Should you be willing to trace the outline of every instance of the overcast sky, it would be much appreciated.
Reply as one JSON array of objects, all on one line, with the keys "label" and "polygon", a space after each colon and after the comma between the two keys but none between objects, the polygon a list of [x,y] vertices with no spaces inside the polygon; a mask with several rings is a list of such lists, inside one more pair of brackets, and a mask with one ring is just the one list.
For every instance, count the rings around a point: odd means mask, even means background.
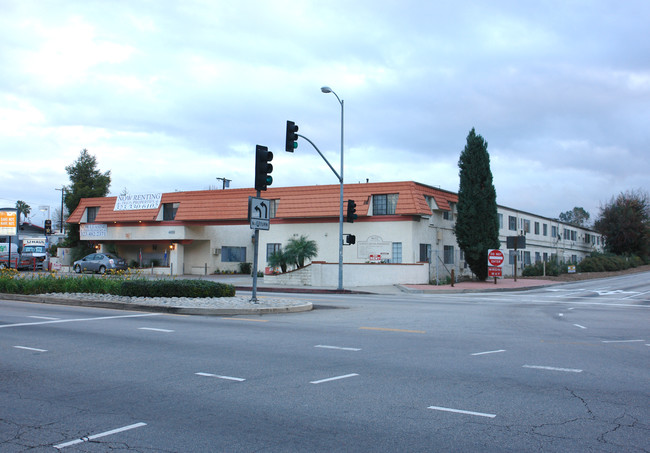
[{"label": "overcast sky", "polygon": [[601,205],[620,192],[650,188],[650,4],[647,0],[583,1],[411,1],[407,0],[251,1],[96,1],[0,0],[0,148],[2,179],[0,205],[12,207],[20,199],[32,206],[34,224],[43,224],[40,205],[60,206],[60,187],[70,183],[64,167],[73,163],[84,148],[97,158],[99,170],[111,172],[111,195],[208,189],[221,186],[218,176],[232,180],[232,188],[253,187],[255,144],[267,145],[274,153],[273,187],[338,183],[336,177],[312,147],[302,138],[294,154],[284,152],[285,120],[294,120],[338,171],[340,163],[340,105],[333,94],[322,94],[320,86],[329,85],[345,102],[345,183],[411,180],[453,191],[458,191],[458,159],[472,127],[487,140],[498,203],[553,218],[575,206],[585,207],[594,221]]}]

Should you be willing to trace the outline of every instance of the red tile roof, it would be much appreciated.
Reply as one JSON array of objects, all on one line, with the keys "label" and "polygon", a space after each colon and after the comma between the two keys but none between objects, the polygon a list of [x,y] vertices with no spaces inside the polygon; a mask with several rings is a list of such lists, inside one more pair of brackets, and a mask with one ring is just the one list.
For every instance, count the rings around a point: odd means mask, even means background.
[{"label": "red tile roof", "polygon": [[[248,196],[255,196],[255,189],[229,189],[217,190],[162,193],[161,206],[157,209],[113,211],[117,197],[84,198],[68,219],[68,223],[80,223],[84,210],[88,207],[99,207],[95,222],[100,223],[151,221],[156,220],[163,203],[180,203],[174,220],[187,222],[198,221],[243,221],[247,220]],[[344,200],[353,199],[357,202],[357,213],[360,218],[367,216],[372,195],[399,193],[395,215],[432,215],[424,195],[434,197],[439,210],[450,210],[449,202],[457,202],[458,196],[453,193],[411,181],[400,182],[346,184],[344,188]],[[294,219],[338,217],[339,207],[340,185],[335,185],[270,188],[261,194],[261,198],[278,200],[276,218],[283,219]]]}]

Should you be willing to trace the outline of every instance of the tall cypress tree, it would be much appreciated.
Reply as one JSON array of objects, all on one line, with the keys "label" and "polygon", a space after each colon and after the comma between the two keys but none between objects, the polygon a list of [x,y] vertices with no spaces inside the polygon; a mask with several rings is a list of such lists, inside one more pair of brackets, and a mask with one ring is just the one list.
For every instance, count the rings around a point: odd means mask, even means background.
[{"label": "tall cypress tree", "polygon": [[499,223],[496,200],[496,191],[494,187],[486,141],[472,129],[467,137],[467,143],[458,161],[460,181],[458,194],[457,219],[454,229],[458,245],[464,252],[466,261],[477,278],[482,281],[486,279],[488,274],[487,257],[488,249],[498,249],[500,245],[499,236]]}]

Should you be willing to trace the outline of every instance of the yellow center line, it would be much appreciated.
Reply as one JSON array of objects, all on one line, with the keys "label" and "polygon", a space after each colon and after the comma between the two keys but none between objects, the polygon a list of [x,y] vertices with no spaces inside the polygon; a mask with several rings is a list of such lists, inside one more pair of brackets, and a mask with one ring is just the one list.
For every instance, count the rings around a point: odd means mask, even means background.
[{"label": "yellow center line", "polygon": [[361,327],[358,329],[362,330],[366,330],[385,331],[393,332],[414,333],[418,333],[423,334],[427,331],[415,330],[397,329],[391,328],[369,327]]},{"label": "yellow center line", "polygon": [[269,320],[258,319],[242,318],[229,317],[225,317],[221,319],[236,320],[240,321],[257,322],[268,322]]}]

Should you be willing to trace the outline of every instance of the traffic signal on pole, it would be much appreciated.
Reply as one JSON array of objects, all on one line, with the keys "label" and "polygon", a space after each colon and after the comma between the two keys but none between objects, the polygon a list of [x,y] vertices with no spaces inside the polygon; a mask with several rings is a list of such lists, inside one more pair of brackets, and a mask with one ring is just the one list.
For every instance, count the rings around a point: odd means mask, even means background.
[{"label": "traffic signal on pole", "polygon": [[285,150],[288,152],[293,152],[298,146],[297,139],[298,141],[298,136],[297,132],[300,128],[292,121],[287,121],[286,134]]},{"label": "traffic signal on pole", "polygon": [[52,221],[48,219],[49,220],[45,220],[44,225],[45,234],[48,235],[52,234]]},{"label": "traffic signal on pole", "polygon": [[347,209],[346,222],[352,223],[359,217],[356,213],[356,205],[355,201],[350,199],[347,203]]},{"label": "traffic signal on pole", "polygon": [[354,245],[356,242],[356,236],[351,234],[347,234],[349,235],[346,235],[346,244],[349,245]]},{"label": "traffic signal on pole", "polygon": [[272,185],[273,179],[270,174],[273,170],[273,166],[269,163],[273,160],[273,153],[269,151],[267,146],[256,145],[255,177],[255,189],[259,191],[267,190],[267,186]]}]

